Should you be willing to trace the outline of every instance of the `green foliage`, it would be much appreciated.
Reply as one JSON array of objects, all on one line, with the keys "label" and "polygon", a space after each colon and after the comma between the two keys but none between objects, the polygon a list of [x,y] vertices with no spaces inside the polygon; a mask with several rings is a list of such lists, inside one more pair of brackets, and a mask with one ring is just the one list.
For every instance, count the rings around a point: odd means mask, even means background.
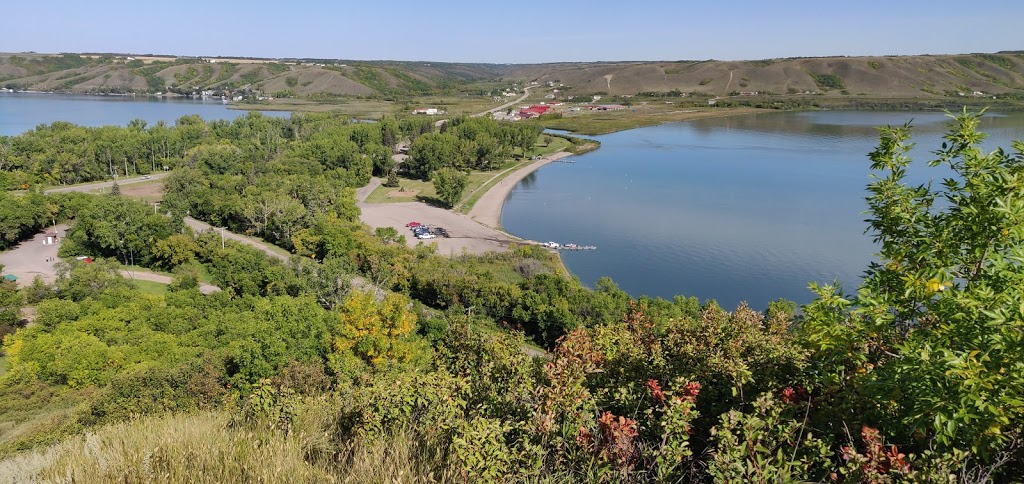
[{"label": "green foliage", "polygon": [[357,358],[375,367],[390,365],[414,367],[421,365],[428,353],[421,340],[415,336],[415,315],[406,309],[408,301],[405,297],[391,293],[378,302],[374,294],[360,291],[352,291],[339,306],[338,321],[332,328],[332,349],[331,362],[338,373],[358,366],[347,360]]},{"label": "green foliage", "polygon": [[487,170],[495,168],[503,161],[511,157],[514,151],[518,149],[523,155],[535,145],[543,128],[535,124],[500,124],[490,118],[458,116],[448,120],[443,126],[441,134],[427,131],[414,139],[409,152],[410,158],[401,166],[413,177],[429,181],[431,174],[442,168],[452,168],[460,170]]},{"label": "green foliage", "polygon": [[20,322],[21,318],[21,308],[25,302],[25,297],[17,288],[16,283],[4,279],[0,281],[0,337],[10,332],[3,328],[11,328]]},{"label": "green foliage", "polygon": [[143,368],[136,371],[119,375],[113,378],[110,385],[103,392],[90,402],[87,409],[77,418],[82,425],[92,426],[129,420],[140,416],[171,412],[187,412],[199,409],[211,409],[217,406],[227,394],[222,365],[211,357],[186,362],[174,368]]},{"label": "green foliage", "polygon": [[979,53],[974,55],[979,58],[1003,69],[1012,70],[1014,69],[1014,64],[1009,58],[998,54]]},{"label": "green foliage", "polygon": [[175,234],[166,238],[162,238],[153,246],[152,251],[153,262],[157,265],[172,269],[192,260],[199,249],[198,245],[192,237],[184,234]]},{"label": "green foliage", "polygon": [[104,197],[88,197],[76,210],[76,222],[69,230],[65,241],[61,248],[61,253],[64,257],[83,255],[116,257],[129,264],[139,261],[149,263],[154,256],[153,252],[156,244],[181,228],[180,222],[156,213],[148,203],[125,197],[108,196]]},{"label": "green foliage", "polygon": [[432,178],[434,186],[439,198],[451,208],[455,207],[461,199],[469,180],[468,174],[452,168],[441,168],[432,174]]},{"label": "green foliage", "polygon": [[819,88],[824,90],[831,89],[839,89],[841,90],[846,88],[842,78],[839,76],[834,74],[820,73],[809,73]]},{"label": "green foliage", "polygon": [[715,442],[715,450],[708,472],[716,482],[819,482],[825,479],[825,471],[828,467],[830,452],[827,444],[802,427],[793,413],[800,408],[788,408],[774,396],[766,394],[758,397],[750,414],[734,410],[722,415],[720,424],[711,431]]},{"label": "green foliage", "polygon": [[985,137],[977,131],[980,115],[964,112],[957,116],[930,166],[944,166],[953,174],[936,186],[907,184],[909,126],[883,128],[879,146],[870,156],[875,174],[869,189],[869,227],[880,247],[879,261],[872,264],[855,300],[845,300],[828,287],[819,289],[820,299],[804,309],[803,339],[813,353],[815,375],[833,409],[848,409],[865,423],[883,425],[894,438],[923,450],[927,441],[940,453],[965,450],[989,464],[1009,450],[1024,423],[1024,382],[1019,371],[1024,352],[1019,335],[1023,301],[1019,288],[1024,279],[1020,262],[1024,204],[1020,190],[1024,145],[1015,141],[1015,155],[999,149],[986,153],[977,146]]}]

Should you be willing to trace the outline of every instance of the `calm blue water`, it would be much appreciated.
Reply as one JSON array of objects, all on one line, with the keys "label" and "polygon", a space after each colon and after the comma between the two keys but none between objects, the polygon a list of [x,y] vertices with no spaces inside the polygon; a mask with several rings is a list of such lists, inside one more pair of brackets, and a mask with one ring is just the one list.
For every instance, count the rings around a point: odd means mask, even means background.
[{"label": "calm blue water", "polygon": [[[72,95],[41,93],[0,93],[0,135],[17,135],[33,129],[40,124],[48,124],[57,121],[66,121],[85,126],[126,125],[133,119],[142,119],[151,125],[162,120],[170,124],[182,116],[197,114],[206,120],[229,119],[244,115],[247,111],[229,109],[221,101],[143,97]],[[268,115],[286,117],[291,114],[287,112],[264,112]]]},{"label": "calm blue water", "polygon": [[[901,125],[913,118],[916,148],[911,154],[919,161],[931,160],[930,151],[939,148],[948,117],[939,113],[813,112],[805,113],[771,113],[696,121],[644,128],[599,137],[601,149],[575,158],[576,164],[552,163],[520,182],[504,205],[501,225],[512,233],[526,239],[597,245],[598,251],[562,252],[563,260],[571,272],[591,287],[600,276],[609,276],[632,296],[697,296],[702,300],[712,298],[728,309],[745,300],[754,308],[764,308],[772,299],[787,298],[804,304],[813,298],[806,288],[809,281],[828,282],[836,280],[853,293],[876,249],[865,232],[865,185],[870,181],[867,155],[877,143],[877,125]],[[1010,140],[1024,137],[1024,115],[987,116],[982,128],[992,136],[987,145],[1010,148]],[[918,182],[947,174],[920,168],[910,174]]]}]

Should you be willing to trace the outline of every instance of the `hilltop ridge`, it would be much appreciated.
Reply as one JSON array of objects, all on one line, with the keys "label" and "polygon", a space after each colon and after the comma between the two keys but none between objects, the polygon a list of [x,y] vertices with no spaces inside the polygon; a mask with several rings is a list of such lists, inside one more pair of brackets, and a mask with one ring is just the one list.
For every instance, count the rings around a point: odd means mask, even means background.
[{"label": "hilltop ridge", "polygon": [[345,97],[389,98],[462,93],[489,94],[495,83],[520,82],[554,82],[574,94],[633,95],[643,93],[699,93],[718,96],[741,93],[849,95],[928,98],[1009,94],[1024,97],[1024,53],[1015,50],[995,53],[903,56],[794,58],[738,61],[701,60],[649,62],[573,62],[538,64],[500,64],[300,59],[209,58],[99,54],[0,54],[0,86],[8,89],[82,93],[186,93],[210,91],[302,98]]}]

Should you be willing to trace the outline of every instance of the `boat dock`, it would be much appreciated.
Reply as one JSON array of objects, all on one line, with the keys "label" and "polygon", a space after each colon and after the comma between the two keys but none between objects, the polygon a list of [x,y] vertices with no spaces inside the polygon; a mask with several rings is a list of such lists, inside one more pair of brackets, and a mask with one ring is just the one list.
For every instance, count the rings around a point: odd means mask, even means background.
[{"label": "boat dock", "polygon": [[580,245],[571,243],[567,244],[561,244],[554,242],[545,242],[539,244],[544,247],[549,248],[557,250],[571,250],[575,251],[580,250],[595,250],[598,248],[596,246],[588,245]]}]

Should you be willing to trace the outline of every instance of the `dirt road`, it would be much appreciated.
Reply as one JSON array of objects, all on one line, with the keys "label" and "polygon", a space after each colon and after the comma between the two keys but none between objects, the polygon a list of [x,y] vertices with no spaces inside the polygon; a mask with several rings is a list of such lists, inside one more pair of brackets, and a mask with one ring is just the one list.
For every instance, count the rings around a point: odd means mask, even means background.
[{"label": "dirt road", "polygon": [[[146,272],[123,270],[120,272],[125,277],[131,280],[141,280],[155,282],[163,284],[169,284],[173,282],[173,278],[161,274]],[[200,283],[199,289],[202,294],[209,294],[221,291],[220,287],[205,283]]]},{"label": "dirt road", "polygon": [[274,250],[272,245],[241,236],[224,229],[215,227],[205,222],[189,217],[184,217],[185,224],[197,232],[211,231],[221,235],[225,239],[241,243],[258,249],[270,256],[278,259],[286,263],[290,256]]}]

